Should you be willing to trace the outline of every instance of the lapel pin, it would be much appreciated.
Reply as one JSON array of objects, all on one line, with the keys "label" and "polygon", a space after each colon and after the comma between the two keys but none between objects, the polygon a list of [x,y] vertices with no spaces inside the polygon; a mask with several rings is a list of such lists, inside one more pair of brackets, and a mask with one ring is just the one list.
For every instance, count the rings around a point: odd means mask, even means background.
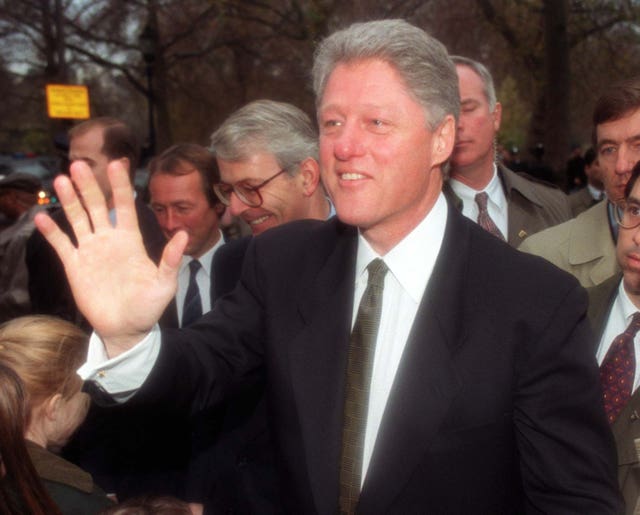
[{"label": "lapel pin", "polygon": [[524,229],[521,229],[518,234],[519,238],[523,239],[527,237],[528,234],[527,233]]}]

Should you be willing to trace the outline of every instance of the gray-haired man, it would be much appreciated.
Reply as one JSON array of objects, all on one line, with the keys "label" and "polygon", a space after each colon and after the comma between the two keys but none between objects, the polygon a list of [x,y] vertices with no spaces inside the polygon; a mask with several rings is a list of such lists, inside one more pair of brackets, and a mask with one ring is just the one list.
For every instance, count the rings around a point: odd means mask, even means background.
[{"label": "gray-haired man", "polygon": [[458,76],[461,100],[461,113],[458,122],[456,143],[451,160],[450,178],[444,190],[454,202],[458,204],[464,215],[488,228],[482,217],[488,216],[495,225],[500,237],[516,248],[529,235],[568,220],[571,216],[567,197],[561,190],[517,174],[495,161],[495,141],[501,124],[502,106],[497,100],[492,77],[486,67],[480,63],[464,57],[453,57]]},{"label": "gray-haired man", "polygon": [[327,219],[332,209],[320,183],[320,171],[317,159],[318,150],[317,135],[308,116],[298,108],[290,104],[268,100],[258,100],[250,103],[233,113],[213,134],[211,140],[211,149],[215,153],[220,171],[221,181],[214,189],[221,201],[228,206],[230,213],[243,219],[250,227],[254,235],[286,222],[301,219]]},{"label": "gray-haired man", "polygon": [[[36,222],[65,260],[78,299],[99,334],[80,373],[122,398],[138,387],[134,401],[186,403],[195,409],[212,404],[258,376],[264,380],[288,513],[345,513],[618,513],[619,501],[615,476],[615,452],[602,407],[595,360],[581,349],[590,335],[585,317],[586,295],[574,279],[542,261],[511,249],[449,207],[442,193],[442,167],[453,150],[459,103],[456,71],[443,46],[418,28],[398,19],[354,25],[325,39],[318,48],[314,66],[323,183],[335,207],[337,219],[294,223],[270,230],[249,244],[239,286],[199,323],[181,331],[162,334],[152,328],[160,313],[149,299],[168,301],[174,287],[176,265],[186,237],[178,233],[169,243],[159,268],[144,258],[139,241],[123,236],[137,233],[134,219],[120,216],[116,230],[104,223],[97,186],[83,167],[75,167],[72,175],[84,197],[96,200],[90,209],[96,231],[90,230],[68,178],[57,180],[59,196],[73,216],[80,242],[75,249],[45,216]],[[139,263],[138,274],[117,291],[101,280],[99,299],[85,283],[85,274],[76,271],[87,259],[118,263],[122,254]],[[126,178],[114,165],[111,176],[123,216],[131,210]],[[120,370],[125,360],[136,373]]]}]

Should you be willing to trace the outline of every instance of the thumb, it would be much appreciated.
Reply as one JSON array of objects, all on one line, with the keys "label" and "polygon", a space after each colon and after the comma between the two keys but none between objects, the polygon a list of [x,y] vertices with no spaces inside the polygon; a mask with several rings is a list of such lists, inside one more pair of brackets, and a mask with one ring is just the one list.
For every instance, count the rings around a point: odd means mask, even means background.
[{"label": "thumb", "polygon": [[188,234],[184,231],[179,231],[172,237],[165,247],[163,252],[158,271],[162,280],[170,280],[175,281],[176,279],[183,253],[188,241]]}]

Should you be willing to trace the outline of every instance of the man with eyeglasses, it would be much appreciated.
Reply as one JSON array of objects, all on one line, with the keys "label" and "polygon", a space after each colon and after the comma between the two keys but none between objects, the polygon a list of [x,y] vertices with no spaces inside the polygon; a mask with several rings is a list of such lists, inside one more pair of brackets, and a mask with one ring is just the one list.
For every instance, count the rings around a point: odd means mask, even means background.
[{"label": "man with eyeglasses", "polygon": [[327,219],[331,213],[331,207],[320,181],[320,171],[318,161],[318,135],[307,115],[291,104],[266,100],[258,100],[250,103],[233,113],[211,136],[211,149],[215,153],[220,171],[221,182],[213,186],[216,194],[234,216],[238,216],[246,222],[255,236],[270,228],[293,220],[306,219]]},{"label": "man with eyeglasses", "polygon": [[595,145],[602,175],[606,198],[573,219],[535,234],[528,238],[519,246],[519,250],[541,256],[573,275],[586,287],[598,285],[615,274],[619,269],[615,254],[615,243],[618,231],[614,216],[614,205],[621,200],[633,166],[640,160],[640,76],[611,86],[597,99],[593,116]]},{"label": "man with eyeglasses", "polygon": [[604,405],[616,442],[618,454],[618,474],[619,484],[625,500],[627,514],[638,513],[640,492],[640,455],[636,446],[636,439],[640,439],[640,376],[637,364],[640,353],[640,338],[637,334],[640,324],[640,181],[640,162],[635,165],[625,190],[625,200],[619,203],[614,212],[619,231],[616,246],[617,263],[622,271],[599,285],[589,289],[589,318],[599,340],[596,355],[600,369]]}]

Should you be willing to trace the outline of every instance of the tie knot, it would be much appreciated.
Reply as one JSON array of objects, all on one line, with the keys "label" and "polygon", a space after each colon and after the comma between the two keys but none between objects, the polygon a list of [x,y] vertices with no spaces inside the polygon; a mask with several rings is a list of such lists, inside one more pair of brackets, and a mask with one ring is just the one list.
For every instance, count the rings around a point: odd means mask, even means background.
[{"label": "tie knot", "polygon": [[195,276],[201,267],[201,263],[196,259],[194,259],[189,263],[190,273],[193,276]]},{"label": "tie knot", "polygon": [[388,270],[387,266],[382,259],[377,258],[371,261],[367,267],[368,273],[368,284],[370,284],[379,287],[383,287],[384,282],[384,278]]},{"label": "tie knot", "polygon": [[481,211],[482,209],[483,211],[487,209],[488,198],[488,194],[485,191],[478,193],[475,196],[475,200]]},{"label": "tie knot", "polygon": [[636,312],[633,316],[631,321],[628,326],[624,333],[626,333],[632,337],[633,337],[637,334],[640,329],[640,312]]}]

